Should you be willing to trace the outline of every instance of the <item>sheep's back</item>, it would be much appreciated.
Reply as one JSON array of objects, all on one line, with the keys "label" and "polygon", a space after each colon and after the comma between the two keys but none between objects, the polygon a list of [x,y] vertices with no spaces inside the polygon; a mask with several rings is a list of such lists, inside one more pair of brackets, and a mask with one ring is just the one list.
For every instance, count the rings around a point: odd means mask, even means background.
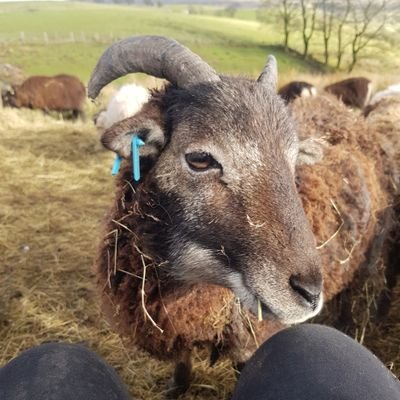
[{"label": "sheep's back", "polygon": [[300,167],[298,171],[299,190],[305,210],[313,229],[321,255],[324,280],[324,298],[328,300],[348,286],[355,274],[363,268],[369,268],[368,262],[369,252],[376,240],[380,240],[380,233],[385,223],[384,212],[390,203],[389,179],[385,173],[385,162],[382,158],[382,150],[379,144],[379,136],[370,126],[361,114],[348,109],[333,97],[328,95],[305,99],[300,99],[294,103],[293,110],[298,122],[299,134],[301,138],[315,137],[324,141],[324,156],[321,162],[314,165]]}]

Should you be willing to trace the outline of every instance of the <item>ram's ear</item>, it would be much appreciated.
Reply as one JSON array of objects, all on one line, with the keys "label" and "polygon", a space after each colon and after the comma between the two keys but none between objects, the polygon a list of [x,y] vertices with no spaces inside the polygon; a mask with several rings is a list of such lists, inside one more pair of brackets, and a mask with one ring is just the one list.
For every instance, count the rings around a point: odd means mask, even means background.
[{"label": "ram's ear", "polygon": [[157,155],[163,148],[165,144],[164,123],[164,116],[161,108],[159,102],[151,101],[146,103],[140,112],[134,116],[123,120],[114,124],[102,134],[101,141],[104,147],[115,152],[124,158],[129,158],[131,154],[131,141],[133,135],[138,135],[146,144],[140,148],[140,155],[143,156]]},{"label": "ram's ear", "polygon": [[306,138],[308,139],[301,140],[299,144],[299,151],[297,161],[297,165],[306,165],[314,164],[321,161],[323,157],[324,153],[324,148],[327,144],[323,139],[313,138]]}]

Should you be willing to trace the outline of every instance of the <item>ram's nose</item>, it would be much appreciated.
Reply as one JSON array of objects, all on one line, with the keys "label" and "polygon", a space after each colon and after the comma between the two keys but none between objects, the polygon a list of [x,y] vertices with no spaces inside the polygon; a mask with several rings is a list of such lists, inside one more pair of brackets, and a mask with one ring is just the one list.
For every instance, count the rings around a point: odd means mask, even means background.
[{"label": "ram's nose", "polygon": [[322,278],[321,274],[314,274],[310,276],[304,276],[300,274],[292,275],[289,279],[289,283],[291,288],[306,301],[314,311],[319,305],[321,297],[322,285]]}]

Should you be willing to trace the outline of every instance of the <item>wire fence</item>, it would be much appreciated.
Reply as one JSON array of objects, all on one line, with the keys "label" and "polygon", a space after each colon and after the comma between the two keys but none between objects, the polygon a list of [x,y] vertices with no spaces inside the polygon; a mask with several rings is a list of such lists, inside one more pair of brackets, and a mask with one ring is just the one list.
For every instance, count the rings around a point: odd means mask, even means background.
[{"label": "wire fence", "polygon": [[51,33],[45,31],[32,33],[30,32],[19,31],[21,32],[5,33],[0,33],[0,44],[51,44],[74,43],[111,43],[124,37],[124,35],[111,32],[105,33],[104,32],[100,33],[96,32],[92,33],[84,32]]}]

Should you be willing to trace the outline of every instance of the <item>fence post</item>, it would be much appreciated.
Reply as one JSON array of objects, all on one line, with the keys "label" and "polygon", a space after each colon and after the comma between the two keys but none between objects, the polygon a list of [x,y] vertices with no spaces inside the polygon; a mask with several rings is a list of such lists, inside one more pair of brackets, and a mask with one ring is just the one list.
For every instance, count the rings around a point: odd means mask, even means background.
[{"label": "fence post", "polygon": [[25,33],[24,32],[20,32],[20,40],[23,44],[25,41]]},{"label": "fence post", "polygon": [[44,32],[43,35],[44,42],[47,44],[49,43],[49,40],[47,32]]}]

